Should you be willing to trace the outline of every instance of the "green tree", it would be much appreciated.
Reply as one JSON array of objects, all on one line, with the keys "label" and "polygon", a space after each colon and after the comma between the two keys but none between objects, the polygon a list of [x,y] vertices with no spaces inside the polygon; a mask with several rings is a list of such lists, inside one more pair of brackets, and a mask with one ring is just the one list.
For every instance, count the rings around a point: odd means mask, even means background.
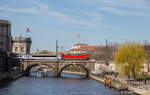
[{"label": "green tree", "polygon": [[143,47],[140,43],[134,42],[127,42],[122,45],[120,47],[116,53],[115,56],[115,63],[116,67],[120,72],[122,74],[126,76],[129,76],[135,78],[136,75],[139,74],[139,73],[143,67],[143,65],[146,60],[146,55],[147,55]]}]

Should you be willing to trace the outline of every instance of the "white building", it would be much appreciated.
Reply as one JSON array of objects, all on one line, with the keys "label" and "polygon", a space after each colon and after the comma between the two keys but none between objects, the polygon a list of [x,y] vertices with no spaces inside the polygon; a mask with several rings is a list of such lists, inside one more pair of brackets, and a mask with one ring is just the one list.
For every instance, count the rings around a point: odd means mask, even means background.
[{"label": "white building", "polygon": [[95,67],[94,71],[91,72],[95,74],[100,74],[105,71],[115,71],[115,65],[113,61],[109,61],[109,65],[104,64],[107,62],[103,61],[98,61],[95,63]]}]

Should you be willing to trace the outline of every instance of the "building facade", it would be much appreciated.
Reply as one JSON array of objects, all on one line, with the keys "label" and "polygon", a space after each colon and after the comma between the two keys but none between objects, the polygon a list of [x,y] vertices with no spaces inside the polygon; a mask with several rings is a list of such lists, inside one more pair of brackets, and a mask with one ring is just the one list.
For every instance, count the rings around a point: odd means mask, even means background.
[{"label": "building facade", "polygon": [[27,38],[23,37],[19,36],[21,37],[16,37],[12,39],[13,42],[12,47],[12,53],[19,54],[23,55],[30,54],[31,42],[32,44],[31,38]]},{"label": "building facade", "polygon": [[12,41],[11,30],[11,25],[9,21],[7,20],[1,20],[0,18],[0,52],[4,52],[11,53],[11,47],[12,45],[11,46]]},{"label": "building facade", "polygon": [[0,19],[0,71],[2,72],[3,71],[7,71],[8,70],[8,66],[12,63],[8,62],[10,61],[10,57],[9,56],[11,53],[12,43],[11,28],[11,24],[8,20]]}]

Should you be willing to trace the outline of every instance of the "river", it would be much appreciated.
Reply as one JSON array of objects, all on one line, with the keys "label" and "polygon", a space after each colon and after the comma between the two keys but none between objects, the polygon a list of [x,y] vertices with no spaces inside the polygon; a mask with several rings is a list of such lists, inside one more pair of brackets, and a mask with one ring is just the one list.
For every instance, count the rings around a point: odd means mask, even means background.
[{"label": "river", "polygon": [[121,94],[123,93],[113,89],[105,88],[104,85],[96,81],[89,79],[85,79],[81,76],[77,75],[66,74],[62,74],[63,78],[59,78],[45,77],[35,77],[33,74],[32,77],[22,77],[14,81],[12,81],[6,84],[6,82],[3,86],[1,83],[0,88],[0,95],[132,95],[128,93]]}]

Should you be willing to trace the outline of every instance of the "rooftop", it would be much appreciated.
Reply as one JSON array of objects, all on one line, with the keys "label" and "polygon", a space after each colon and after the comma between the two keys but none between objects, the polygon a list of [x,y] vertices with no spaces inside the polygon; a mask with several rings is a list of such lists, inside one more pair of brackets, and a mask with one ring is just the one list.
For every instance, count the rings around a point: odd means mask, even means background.
[{"label": "rooftop", "polygon": [[13,42],[30,42],[31,43],[32,42],[30,37],[25,38],[27,37],[14,37],[13,39],[12,37]]},{"label": "rooftop", "polygon": [[0,19],[0,24],[10,24],[10,22],[9,21],[4,19]]},{"label": "rooftop", "polygon": [[78,43],[73,46],[76,46],[87,45],[89,44],[79,43]]}]

